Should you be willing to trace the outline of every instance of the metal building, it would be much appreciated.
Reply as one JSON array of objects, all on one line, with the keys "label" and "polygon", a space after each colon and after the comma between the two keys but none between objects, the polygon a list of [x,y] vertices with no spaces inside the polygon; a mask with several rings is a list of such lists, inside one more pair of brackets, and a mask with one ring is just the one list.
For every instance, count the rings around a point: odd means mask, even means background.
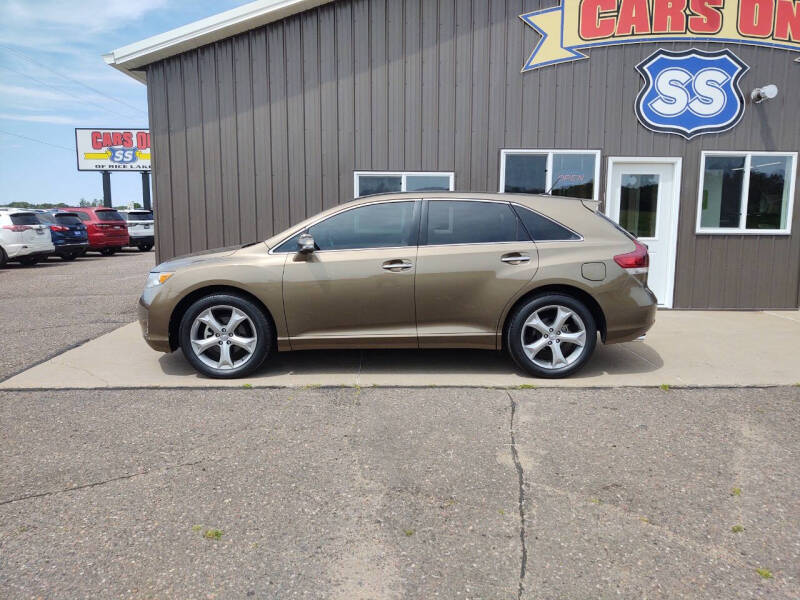
[{"label": "metal building", "polygon": [[112,52],[105,61],[148,85],[159,258],[263,239],[313,214],[361,194],[395,190],[454,189],[459,191],[550,192],[598,199],[606,213],[651,246],[651,284],[663,306],[679,308],[788,308],[800,305],[800,209],[795,211],[800,89],[800,5],[791,0],[688,0],[665,3],[646,0],[261,0]]}]

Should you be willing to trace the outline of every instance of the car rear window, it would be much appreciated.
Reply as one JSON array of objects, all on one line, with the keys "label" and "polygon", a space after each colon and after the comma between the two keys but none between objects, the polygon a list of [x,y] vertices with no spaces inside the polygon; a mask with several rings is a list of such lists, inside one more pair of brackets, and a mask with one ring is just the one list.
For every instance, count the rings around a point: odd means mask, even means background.
[{"label": "car rear window", "polygon": [[81,219],[75,214],[60,214],[55,216],[55,221],[60,224],[70,226],[82,223],[81,222]]},{"label": "car rear window", "polygon": [[153,220],[153,213],[144,211],[145,212],[127,212],[127,220]]},{"label": "car rear window", "polygon": [[121,215],[115,210],[99,210],[95,212],[99,221],[122,221],[123,219]]},{"label": "car rear window", "polygon": [[13,225],[39,225],[40,221],[35,213],[16,213],[9,216]]},{"label": "car rear window", "polygon": [[562,225],[546,217],[526,208],[515,204],[514,209],[517,213],[534,241],[572,241],[581,239],[579,235]]}]

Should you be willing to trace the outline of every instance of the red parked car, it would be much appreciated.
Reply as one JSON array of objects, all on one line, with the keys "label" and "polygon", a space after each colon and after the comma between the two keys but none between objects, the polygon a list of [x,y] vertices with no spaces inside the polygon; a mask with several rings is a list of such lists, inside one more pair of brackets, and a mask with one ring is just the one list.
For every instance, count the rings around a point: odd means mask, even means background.
[{"label": "red parked car", "polygon": [[76,213],[84,223],[88,231],[89,243],[88,250],[98,251],[105,256],[110,256],[128,244],[129,236],[126,222],[116,210],[103,207],[78,207],[74,208],[70,207],[70,211]]}]

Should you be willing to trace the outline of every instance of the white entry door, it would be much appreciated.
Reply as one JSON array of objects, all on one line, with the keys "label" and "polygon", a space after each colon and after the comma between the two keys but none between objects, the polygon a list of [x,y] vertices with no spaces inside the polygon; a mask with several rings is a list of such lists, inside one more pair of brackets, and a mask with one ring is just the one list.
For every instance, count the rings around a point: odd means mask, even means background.
[{"label": "white entry door", "polygon": [[611,157],[609,161],[606,211],[607,215],[648,246],[650,263],[648,285],[657,297],[659,306],[671,308],[673,299],[679,201],[681,158],[620,158]]}]

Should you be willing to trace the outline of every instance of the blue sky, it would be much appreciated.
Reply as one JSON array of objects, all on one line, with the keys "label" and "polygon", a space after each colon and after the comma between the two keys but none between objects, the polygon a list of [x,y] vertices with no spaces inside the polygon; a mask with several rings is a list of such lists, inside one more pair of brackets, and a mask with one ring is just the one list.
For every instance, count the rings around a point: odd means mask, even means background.
[{"label": "blue sky", "polygon": [[[148,122],[145,86],[107,66],[102,59],[103,54],[125,45],[245,3],[231,0],[102,0],[0,0],[0,194],[0,205],[13,201],[78,203],[82,199],[102,198],[101,174],[77,171],[74,144],[74,127],[146,127]],[[137,173],[114,173],[111,178],[113,203],[118,205],[141,200],[141,176]]]}]

